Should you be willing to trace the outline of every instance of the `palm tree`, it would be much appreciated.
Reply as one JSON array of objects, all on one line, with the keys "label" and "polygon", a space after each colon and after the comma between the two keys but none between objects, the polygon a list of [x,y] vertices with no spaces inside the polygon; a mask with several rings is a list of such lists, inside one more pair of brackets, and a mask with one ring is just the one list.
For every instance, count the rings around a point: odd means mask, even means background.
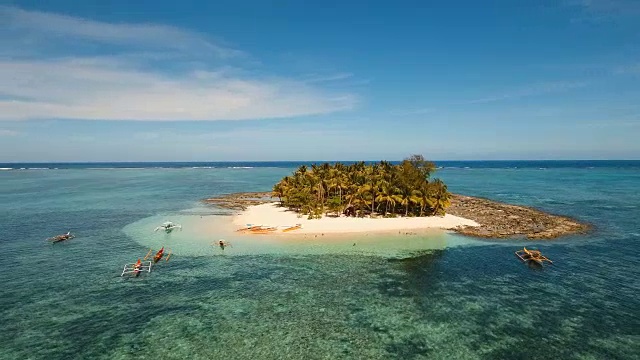
[{"label": "palm tree", "polygon": [[394,196],[394,200],[401,205],[405,207],[405,212],[404,216],[408,216],[409,210],[409,206],[412,204],[418,203],[419,201],[417,194],[417,191],[409,187],[404,187],[400,189],[398,194]]},{"label": "palm tree", "polygon": [[339,166],[341,164],[336,164],[334,168],[330,168],[327,173],[326,184],[326,188],[328,197],[332,196],[337,197],[338,201],[337,202],[333,201],[334,203],[334,207],[338,208],[342,206],[343,200],[343,190],[346,189],[346,185],[347,183],[345,175]]},{"label": "palm tree", "polygon": [[380,203],[384,202],[385,206],[384,215],[386,216],[389,210],[389,205],[393,211],[394,206],[395,208],[396,202],[394,196],[395,192],[395,188],[391,185],[386,182],[381,185],[380,190],[376,199]]},{"label": "palm tree", "polygon": [[372,215],[375,211],[375,203],[378,189],[381,184],[382,177],[381,176],[380,166],[377,163],[372,166],[367,168],[366,174],[368,181],[368,186],[372,201],[371,205],[371,209]]},{"label": "palm tree", "polygon": [[431,192],[430,197],[432,201],[432,211],[433,215],[437,215],[444,214],[447,207],[450,206],[451,194],[448,192],[447,187],[440,179],[436,179],[430,183]]},{"label": "palm tree", "polygon": [[278,197],[279,200],[282,206],[283,203],[283,198],[289,190],[290,186],[290,178],[286,175],[281,181],[274,185],[273,190],[273,194]]},{"label": "palm tree", "polygon": [[430,187],[428,183],[425,183],[419,191],[419,193],[418,197],[419,201],[418,203],[420,207],[420,215],[418,216],[424,216],[426,208],[432,208],[433,204],[433,201],[431,197],[430,191]]},{"label": "palm tree", "polygon": [[306,165],[301,165],[296,171],[296,172],[301,174],[302,175],[306,174],[306,173],[308,169]]},{"label": "palm tree", "polygon": [[347,175],[346,188],[346,193],[345,198],[348,200],[349,204],[352,204],[354,197],[357,192],[359,188],[359,174],[357,170],[356,166],[353,165],[348,168],[346,175]]}]

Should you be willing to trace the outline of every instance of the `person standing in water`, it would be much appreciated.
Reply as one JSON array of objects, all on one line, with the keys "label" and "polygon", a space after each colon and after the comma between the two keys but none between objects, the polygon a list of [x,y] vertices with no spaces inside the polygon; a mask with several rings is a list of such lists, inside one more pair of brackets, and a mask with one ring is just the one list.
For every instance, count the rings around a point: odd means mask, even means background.
[{"label": "person standing in water", "polygon": [[222,239],[221,238],[218,242],[219,247],[223,250],[226,248],[224,247],[230,246],[230,244]]}]

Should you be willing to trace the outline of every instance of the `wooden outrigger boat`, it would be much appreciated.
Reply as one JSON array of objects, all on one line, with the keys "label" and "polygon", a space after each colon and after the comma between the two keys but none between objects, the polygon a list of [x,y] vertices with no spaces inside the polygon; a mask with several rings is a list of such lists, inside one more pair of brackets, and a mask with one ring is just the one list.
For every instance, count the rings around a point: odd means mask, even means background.
[{"label": "wooden outrigger boat", "polygon": [[296,224],[295,226],[291,226],[286,228],[281,231],[283,232],[288,232],[301,229],[302,228],[302,224]]},{"label": "wooden outrigger boat", "polygon": [[240,232],[248,232],[254,234],[266,234],[272,232],[277,231],[277,227],[260,225],[247,224],[247,227],[245,227],[241,228],[235,231]]},{"label": "wooden outrigger boat", "polygon": [[266,226],[260,225],[247,224],[247,226],[239,229],[236,231],[239,232],[254,231],[263,229]]},{"label": "wooden outrigger boat", "polygon": [[[165,251],[164,245],[160,250],[153,255],[153,262],[156,263],[161,260],[164,256],[166,254],[167,256],[165,260],[167,263],[172,255],[172,251],[168,249]],[[143,260],[147,260],[152,258],[153,249],[150,249],[143,259]]]},{"label": "wooden outrigger boat", "polygon": [[48,238],[47,240],[53,243],[56,243],[74,238],[75,237],[72,233],[71,235],[70,231],[65,234],[63,234]]},{"label": "wooden outrigger boat", "polygon": [[139,258],[136,263],[129,264],[125,264],[121,276],[130,275],[135,277],[139,276],[141,272],[151,272],[151,268],[152,266],[151,261],[146,262],[142,262]]},{"label": "wooden outrigger boat", "polygon": [[253,234],[266,234],[271,233],[277,231],[277,228],[275,227],[260,227],[262,228],[258,228],[250,230],[249,232]]},{"label": "wooden outrigger boat", "polygon": [[530,250],[525,247],[523,249],[515,252],[516,256],[521,260],[526,263],[533,264],[541,266],[543,265],[545,261],[554,264],[551,260],[541,254],[541,252],[537,250]]}]

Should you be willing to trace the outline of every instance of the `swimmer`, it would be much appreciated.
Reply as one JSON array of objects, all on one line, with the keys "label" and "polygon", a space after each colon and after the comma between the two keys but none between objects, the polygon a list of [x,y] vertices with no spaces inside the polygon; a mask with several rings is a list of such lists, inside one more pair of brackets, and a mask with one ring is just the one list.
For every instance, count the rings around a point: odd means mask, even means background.
[{"label": "swimmer", "polygon": [[222,239],[221,238],[218,242],[218,246],[223,250],[226,248],[224,247],[230,246],[230,244],[224,240]]}]

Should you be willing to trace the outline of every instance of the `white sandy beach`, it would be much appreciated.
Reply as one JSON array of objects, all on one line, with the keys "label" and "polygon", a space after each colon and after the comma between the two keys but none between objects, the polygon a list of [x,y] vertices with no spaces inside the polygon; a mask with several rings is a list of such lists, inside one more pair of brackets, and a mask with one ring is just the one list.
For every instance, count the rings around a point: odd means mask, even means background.
[{"label": "white sandy beach", "polygon": [[[295,212],[289,211],[285,208],[279,207],[274,203],[270,203],[248,207],[247,210],[235,216],[232,223],[239,228],[248,226],[246,224],[278,227],[278,231],[273,234],[298,234],[303,233],[307,234],[330,233],[353,233],[432,229],[452,229],[458,226],[480,226],[475,221],[451,215],[427,217],[369,218],[340,217],[336,218],[326,216],[320,219],[308,220],[306,216],[299,217]],[[303,228],[287,233],[282,233],[281,229],[301,223]]]}]

